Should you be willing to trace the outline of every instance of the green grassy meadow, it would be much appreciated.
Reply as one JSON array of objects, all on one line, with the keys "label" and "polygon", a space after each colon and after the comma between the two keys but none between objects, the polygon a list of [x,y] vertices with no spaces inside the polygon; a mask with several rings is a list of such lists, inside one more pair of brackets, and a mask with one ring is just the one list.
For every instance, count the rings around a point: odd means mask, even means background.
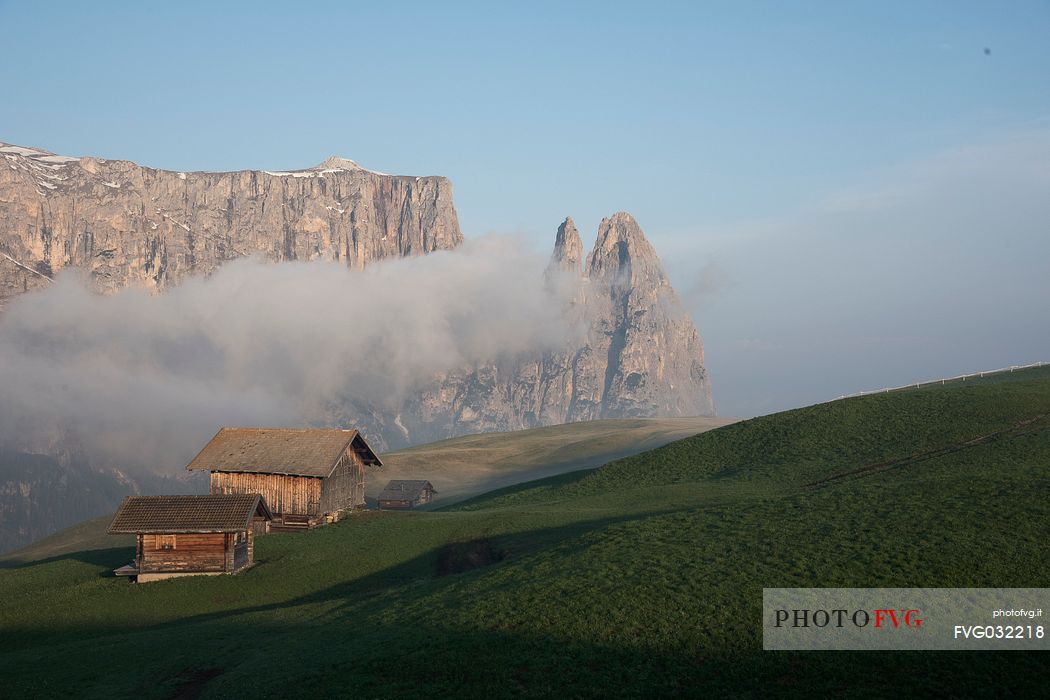
[{"label": "green grassy meadow", "polygon": [[0,568],[0,696],[283,697],[306,693],[379,697],[424,693],[447,697],[768,696],[1032,696],[1044,694],[1050,665],[1046,654],[1010,652],[762,652],[760,622],[763,586],[1047,587],[1050,572],[1050,367],[970,382],[842,400],[736,423],[602,466],[505,488],[436,511],[403,513],[362,512],[336,525],[305,533],[273,535],[257,539],[255,568],[235,577],[200,577],[133,586],[109,573],[132,556],[130,547],[83,551]]},{"label": "green grassy meadow", "polygon": [[[432,481],[439,493],[428,509],[498,488],[544,477],[594,467],[734,422],[730,419],[717,417],[599,420],[502,433],[489,433],[464,436],[382,454],[384,468],[370,472],[366,487],[366,499],[374,506],[376,498],[388,480],[424,478]],[[119,545],[134,546],[134,536],[109,536],[107,531],[112,518],[112,514],[79,523],[0,557],[0,563],[33,561],[84,550],[109,548]]]}]

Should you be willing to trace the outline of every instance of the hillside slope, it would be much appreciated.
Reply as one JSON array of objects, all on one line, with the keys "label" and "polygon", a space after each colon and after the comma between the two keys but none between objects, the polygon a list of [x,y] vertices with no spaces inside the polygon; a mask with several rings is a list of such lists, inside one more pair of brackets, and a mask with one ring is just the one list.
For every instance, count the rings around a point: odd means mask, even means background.
[{"label": "hillside slope", "polygon": [[438,512],[369,514],[311,533],[260,538],[257,567],[239,576],[178,580],[133,587],[107,573],[130,556],[124,547],[72,555],[0,572],[0,596],[16,603],[0,609],[0,677],[7,694],[258,696],[343,692],[381,697],[420,691],[448,696],[652,696],[677,694],[826,696],[957,695],[1035,695],[1042,689],[1050,661],[1039,653],[765,653],[758,624],[763,586],[1047,586],[1050,548],[1044,533],[1050,507],[1050,369],[987,382],[850,399],[734,424],[593,470],[521,485]]},{"label": "hillside slope", "polygon": [[438,489],[435,505],[528,480],[533,480],[570,471],[596,467],[619,458],[639,453],[709,430],[732,423],[735,419],[700,416],[685,418],[598,420],[502,433],[485,433],[460,437],[383,454],[384,468],[371,473],[366,492],[369,496],[377,495],[387,479],[407,478],[426,478]]},{"label": "hillside slope", "polygon": [[0,555],[48,536],[64,528],[76,529],[61,552],[75,551],[88,542],[83,538],[95,529],[80,526],[81,521],[114,511],[128,494],[160,493],[189,493],[207,484],[206,480],[167,478],[146,473],[129,476],[117,470],[95,470],[73,460],[68,464],[44,455],[22,453],[0,446]]},{"label": "hillside slope", "polygon": [[[592,421],[503,433],[490,433],[466,436],[383,454],[384,468],[369,471],[365,492],[372,503],[388,480],[421,478],[431,480],[439,492],[433,505],[439,507],[469,496],[514,484],[580,469],[596,467],[618,458],[639,453],[732,422],[726,418],[697,417],[685,418]],[[0,560],[32,561],[77,551],[111,548],[117,540],[106,533],[111,517],[107,515],[76,524],[4,556]],[[151,484],[152,491],[137,489],[133,493],[184,493],[186,484],[169,482],[168,489],[159,481]],[[104,505],[87,514],[115,510],[125,493],[117,490]],[[8,488],[14,500],[18,488]],[[206,481],[194,485],[207,489]]]}]

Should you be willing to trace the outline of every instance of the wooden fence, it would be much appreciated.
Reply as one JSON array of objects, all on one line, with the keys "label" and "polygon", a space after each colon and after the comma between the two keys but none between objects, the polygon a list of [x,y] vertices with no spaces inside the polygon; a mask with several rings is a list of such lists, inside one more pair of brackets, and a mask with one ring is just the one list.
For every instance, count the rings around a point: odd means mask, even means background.
[{"label": "wooden fence", "polygon": [[1007,367],[951,377],[917,382],[900,386],[858,392],[837,397],[837,400],[893,391],[918,388],[925,386],[937,384],[943,385],[950,382],[963,381],[974,378],[982,378],[989,375],[1012,372],[1020,370],[1045,366],[1050,362],[1037,362],[1025,365],[1014,365]]}]

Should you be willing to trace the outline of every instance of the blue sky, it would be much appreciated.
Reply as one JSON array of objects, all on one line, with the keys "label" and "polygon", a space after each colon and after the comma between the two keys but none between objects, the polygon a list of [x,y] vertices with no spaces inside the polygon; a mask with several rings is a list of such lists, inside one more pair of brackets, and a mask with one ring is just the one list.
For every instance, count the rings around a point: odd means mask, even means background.
[{"label": "blue sky", "polygon": [[0,1],[5,56],[0,65],[0,140],[72,155],[91,154],[179,170],[307,167],[337,153],[384,172],[450,176],[465,234],[517,233],[548,247],[562,217],[572,214],[589,245],[601,217],[620,210],[632,211],[662,255],[704,338],[720,413],[749,415],[825,399],[860,389],[1050,356],[1050,90],[1050,2],[680,3],[309,3],[44,3]]}]

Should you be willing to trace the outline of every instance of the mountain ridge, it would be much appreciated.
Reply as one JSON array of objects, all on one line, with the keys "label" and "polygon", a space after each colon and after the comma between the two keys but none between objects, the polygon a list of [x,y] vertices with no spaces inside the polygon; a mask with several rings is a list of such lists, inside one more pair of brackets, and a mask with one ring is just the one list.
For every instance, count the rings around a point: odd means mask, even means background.
[{"label": "mountain ridge", "polygon": [[257,254],[271,260],[335,260],[358,269],[377,259],[418,255],[455,248],[463,242],[449,181],[442,177],[391,176],[363,168],[350,160],[334,157],[313,168],[296,171],[173,171],[146,167],[124,160],[59,156],[46,151],[2,143],[0,147],[0,253],[0,310],[18,294],[48,285],[47,280],[66,266],[85,269],[95,289],[106,293],[135,283],[159,291],[193,274],[207,274],[228,260]]},{"label": "mountain ridge", "polygon": [[[309,169],[290,171],[179,172],[142,167],[129,161],[60,156],[43,150],[2,144],[0,152],[0,307],[20,294],[46,286],[57,271],[74,266],[86,271],[95,290],[105,293],[135,284],[160,292],[193,275],[207,275],[229,260],[255,254],[269,260],[330,260],[358,269],[374,261],[454,249],[463,243],[449,180],[439,177],[392,176],[365,169],[353,161],[335,156]],[[367,426],[380,447],[417,444],[468,433],[520,429],[582,420],[715,414],[700,337],[674,291],[654,249],[631,214],[621,211],[601,221],[593,248],[585,256],[581,236],[570,216],[559,225],[546,283],[564,287],[570,302],[561,311],[583,336],[569,339],[561,350],[519,360],[513,367],[489,363],[453,370],[424,388],[400,410],[378,412],[371,405],[331,411],[326,422]]]}]

